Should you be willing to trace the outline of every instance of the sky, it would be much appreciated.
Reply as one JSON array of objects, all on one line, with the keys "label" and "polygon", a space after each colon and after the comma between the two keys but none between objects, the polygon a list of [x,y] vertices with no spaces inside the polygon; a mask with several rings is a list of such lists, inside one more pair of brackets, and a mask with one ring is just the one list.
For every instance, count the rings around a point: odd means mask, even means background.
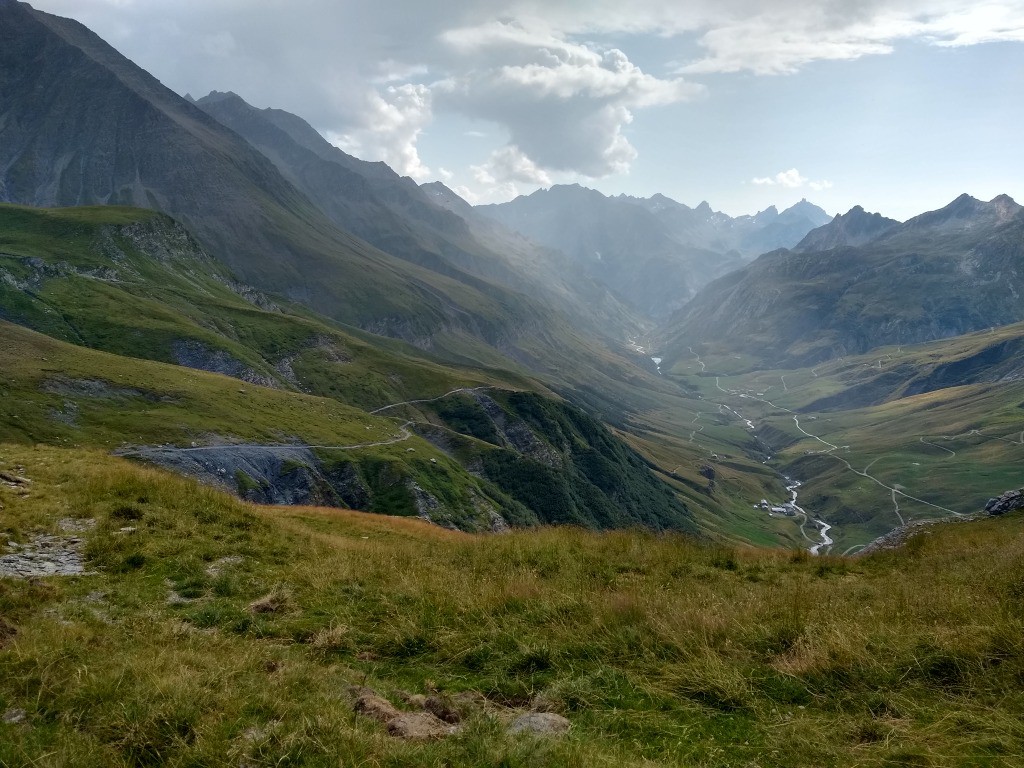
[{"label": "sky", "polygon": [[441,0],[34,0],[34,8],[78,19],[177,93],[199,97],[213,90],[234,91],[255,106],[281,108],[302,116],[334,144],[365,160],[382,160],[420,182],[441,180],[472,203],[501,202],[555,183],[578,183],[611,194],[649,196],[659,192],[693,207],[703,200],[733,216],[810,199],[834,215],[857,205],[901,220],[945,205],[964,191],[984,200],[1005,193],[1024,201],[1024,0]]}]

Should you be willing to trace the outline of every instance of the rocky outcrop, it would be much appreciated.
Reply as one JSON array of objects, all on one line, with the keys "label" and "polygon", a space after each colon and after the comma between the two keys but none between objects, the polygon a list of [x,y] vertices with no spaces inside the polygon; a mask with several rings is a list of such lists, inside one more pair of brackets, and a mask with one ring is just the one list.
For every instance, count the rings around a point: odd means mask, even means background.
[{"label": "rocky outcrop", "polygon": [[369,508],[369,491],[351,465],[327,469],[312,450],[303,446],[276,446],[236,444],[187,448],[156,446],[140,447],[122,451],[123,455],[149,462],[224,489],[256,503],[289,505],[302,504],[334,506],[365,510]]},{"label": "rocky outcrop", "polygon": [[213,349],[194,339],[175,341],[172,346],[173,355],[178,365],[225,375],[259,386],[276,387],[280,386],[276,380],[245,365],[223,350]]},{"label": "rocky outcrop", "polygon": [[[0,577],[5,577],[25,579],[48,576],[76,576],[86,574],[84,558],[81,551],[85,541],[79,536],[70,536],[39,534],[23,545],[13,541],[6,542],[12,553],[0,557]],[[77,520],[68,518],[59,521],[58,526],[63,532],[80,533],[90,530],[95,525],[95,520]]]},{"label": "rocky outcrop", "polygon": [[1006,513],[1024,508],[1024,488],[1017,490],[1011,490],[1004,493],[999,497],[990,499],[984,508],[986,513],[993,516],[1002,515]]}]

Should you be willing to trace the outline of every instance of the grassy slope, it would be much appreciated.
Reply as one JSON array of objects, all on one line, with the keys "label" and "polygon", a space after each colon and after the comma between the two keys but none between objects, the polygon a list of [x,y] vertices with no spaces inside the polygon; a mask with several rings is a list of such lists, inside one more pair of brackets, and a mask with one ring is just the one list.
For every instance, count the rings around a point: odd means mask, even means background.
[{"label": "grassy slope", "polygon": [[[772,466],[806,482],[801,492],[801,505],[837,526],[831,533],[840,552],[864,543],[899,525],[902,520],[951,516],[949,512],[897,494],[898,515],[891,488],[955,512],[972,513],[981,509],[987,499],[1023,483],[1024,384],[1014,374],[1021,364],[1012,352],[1024,337],[1024,324],[916,346],[882,348],[869,355],[839,359],[815,368],[734,373],[746,361],[716,357],[705,361],[708,371],[701,373],[695,358],[676,364],[672,376],[699,389],[707,402],[725,404],[756,422],[761,443],[746,429],[745,450],[773,454]],[[945,387],[945,371],[969,372],[975,383],[960,387]],[[792,419],[795,411],[804,430],[838,447],[838,451],[801,433]],[[742,430],[734,414],[722,429]],[[851,471],[844,461],[861,473],[866,469],[879,483]],[[716,387],[714,371],[722,372]],[[932,390],[910,396],[917,389]]]},{"label": "grassy slope", "polygon": [[[261,309],[232,289],[230,275],[207,256],[165,216],[138,209],[107,207],[46,210],[0,205],[0,269],[15,281],[0,283],[0,315],[63,340],[111,352],[167,362],[175,362],[174,344],[186,339],[227,355],[259,374],[290,386],[275,368],[283,360],[288,360],[305,390],[367,409],[402,399],[439,394],[463,383],[494,383],[500,379],[476,365],[463,368],[444,363],[407,345],[355,331],[343,331],[323,318],[279,299]],[[172,258],[154,259],[153,246],[161,247],[181,236]],[[526,381],[519,374],[502,371],[499,378],[516,386]]]},{"label": "grassy slope", "polygon": [[[171,220],[152,212],[111,207],[45,210],[0,205],[0,268],[12,281],[0,284],[0,311],[9,318],[65,340],[136,357],[174,361],[176,344],[186,339],[229,357],[259,375],[293,388],[279,371],[286,361],[303,390],[366,409],[401,400],[436,396],[459,386],[490,385],[547,392],[546,386],[518,371],[508,359],[466,345],[464,337],[439,335],[432,343],[432,354],[351,329],[340,330],[322,318],[275,298],[279,311],[258,308],[231,288],[230,279]],[[554,386],[612,424],[622,424],[624,411],[673,413],[678,399],[672,385],[661,382],[612,354],[601,357],[602,372],[594,373],[594,351],[585,337],[538,338],[523,345],[524,360]],[[718,518],[721,504],[730,504],[728,491],[714,499],[677,484],[680,495],[712,521]],[[666,459],[674,468],[685,462],[695,478],[701,463],[671,450]],[[570,349],[556,364],[544,361],[551,343]],[[170,240],[177,242],[171,258],[153,259],[154,249]],[[627,435],[646,456],[661,464],[657,451]],[[727,525],[708,529],[732,533]]]},{"label": "grassy slope", "polygon": [[[278,445],[354,446],[391,441],[402,436],[404,418],[397,420],[386,414],[375,416],[326,398],[250,385],[225,376],[98,352],[63,343],[0,321],[0,440],[112,449],[126,445],[200,445],[239,442]],[[477,500],[487,499],[510,518],[527,525],[537,518],[483,479],[472,475],[455,459],[417,436],[405,440],[351,449],[317,449],[319,459],[329,465],[351,462],[370,490],[370,509],[400,515],[417,514],[408,486],[413,481],[442,501],[440,516],[466,528],[489,527],[490,519],[477,508]]]},{"label": "grassy slope", "polygon": [[[690,514],[668,487],[655,480],[645,463],[597,422],[573,407],[537,394],[488,390],[499,402],[509,429],[523,444],[501,448],[485,434],[479,437],[460,419],[438,417],[438,409],[465,400],[468,414],[491,424],[472,399],[456,397],[392,408],[375,416],[332,399],[250,385],[228,377],[76,347],[0,321],[0,367],[4,372],[0,409],[0,439],[91,446],[216,444],[225,440],[277,444],[307,443],[317,446],[355,446],[400,438],[403,423],[432,438],[434,445],[421,438],[348,450],[317,449],[320,455],[333,461],[355,461],[364,480],[374,488],[372,510],[416,514],[403,480],[413,480],[441,501],[461,527],[488,527],[489,521],[474,499],[491,499],[509,521],[527,525],[542,521],[604,528],[643,525],[656,529],[694,530]],[[397,497],[393,500],[372,482],[384,472]]]},{"label": "grassy slope", "polygon": [[[391,519],[321,509],[258,509],[192,483],[94,452],[8,445],[0,446],[0,468],[31,478],[28,494],[0,485],[4,538],[24,543],[65,516],[97,519],[84,544],[93,576],[0,582],[0,616],[18,631],[0,647],[0,709],[25,708],[27,724],[0,724],[0,765],[136,766],[157,764],[345,765],[590,766],[594,765],[1011,766],[1024,750],[1024,655],[1022,614],[1024,530],[1018,516],[934,530],[903,551],[854,561],[696,546],[680,538],[628,533],[595,535],[568,528],[479,538]],[[541,705],[568,715],[574,727],[563,741],[506,737],[496,717],[477,713],[459,736],[427,745],[389,739],[378,724],[352,714],[348,685],[370,685],[399,702],[400,692],[477,690],[499,706]],[[254,615],[246,606],[269,593],[281,597],[282,610]],[[242,559],[211,576],[209,565],[231,555]],[[168,603],[172,589],[187,601]]]}]

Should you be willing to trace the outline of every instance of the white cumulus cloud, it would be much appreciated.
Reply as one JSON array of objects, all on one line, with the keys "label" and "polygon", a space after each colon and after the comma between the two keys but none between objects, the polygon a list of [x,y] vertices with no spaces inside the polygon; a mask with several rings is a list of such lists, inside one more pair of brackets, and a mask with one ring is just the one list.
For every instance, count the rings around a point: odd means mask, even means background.
[{"label": "white cumulus cloud", "polygon": [[751,180],[751,184],[762,186],[776,186],[788,189],[797,189],[808,187],[816,191],[821,191],[829,189],[833,186],[832,182],[825,180],[813,181],[801,174],[798,169],[793,168],[778,173],[773,176],[761,177],[756,177]]},{"label": "white cumulus cloud", "polygon": [[358,124],[346,132],[327,135],[330,140],[345,151],[369,160],[382,160],[398,172],[418,180],[425,180],[431,177],[431,169],[422,163],[417,148],[417,141],[422,131],[432,121],[431,91],[424,85],[405,84],[397,86],[389,86],[381,92],[371,91],[367,94],[366,107],[361,113]]},{"label": "white cumulus cloud", "polygon": [[441,36],[453,57],[454,73],[433,86],[436,106],[499,125],[509,136],[506,156],[528,160],[532,168],[548,171],[570,171],[594,178],[627,171],[637,153],[622,131],[632,121],[634,110],[685,101],[702,93],[702,88],[679,77],[664,80],[641,71],[620,49],[605,50],[560,38],[543,27],[531,28],[512,21],[493,21],[474,27],[452,29]]}]

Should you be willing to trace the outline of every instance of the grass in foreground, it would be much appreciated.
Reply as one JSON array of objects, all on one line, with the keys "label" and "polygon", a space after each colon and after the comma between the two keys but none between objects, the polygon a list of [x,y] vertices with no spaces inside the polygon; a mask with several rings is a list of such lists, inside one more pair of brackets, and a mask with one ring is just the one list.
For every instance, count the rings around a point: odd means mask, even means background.
[{"label": "grass in foreground", "polygon": [[[700,547],[682,538],[635,533],[593,534],[565,528],[477,538],[412,522],[323,509],[258,509],[181,479],[88,451],[2,446],[0,468],[34,480],[27,493],[0,485],[4,539],[23,544],[64,517],[96,519],[84,547],[93,576],[0,582],[0,616],[18,631],[0,647],[0,710],[25,709],[25,724],[0,724],[0,766],[76,766],[203,765],[295,766],[896,765],[1015,765],[1024,750],[1024,536],[1020,517],[949,526],[916,539],[904,551],[853,560],[764,551]],[[399,693],[479,691],[499,707],[545,707],[565,714],[574,724],[567,738],[549,740],[507,736],[497,717],[479,713],[459,735],[425,745],[394,740],[376,723],[353,714],[349,686],[367,684],[400,702]],[[276,610],[255,614],[250,604],[272,594]]]}]

